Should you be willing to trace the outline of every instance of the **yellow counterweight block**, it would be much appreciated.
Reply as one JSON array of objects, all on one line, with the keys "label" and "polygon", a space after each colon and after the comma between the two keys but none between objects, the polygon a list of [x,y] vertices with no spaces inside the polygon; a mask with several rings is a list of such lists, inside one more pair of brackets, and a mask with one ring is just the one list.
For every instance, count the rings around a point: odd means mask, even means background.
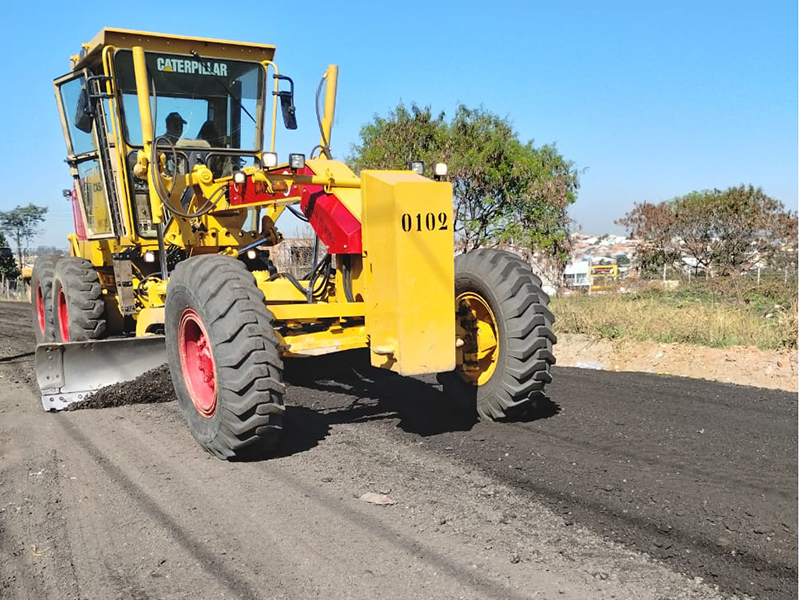
[{"label": "yellow counterweight block", "polygon": [[454,243],[452,205],[452,188],[449,183],[432,181],[408,171],[361,171],[362,214],[364,259],[366,281],[365,322],[370,341],[372,364],[408,375],[449,371],[455,367]]}]

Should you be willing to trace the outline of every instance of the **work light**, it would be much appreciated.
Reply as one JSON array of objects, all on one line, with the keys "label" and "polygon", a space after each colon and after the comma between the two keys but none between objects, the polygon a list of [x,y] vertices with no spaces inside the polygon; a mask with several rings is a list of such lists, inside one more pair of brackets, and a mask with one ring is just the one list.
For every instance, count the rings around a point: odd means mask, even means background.
[{"label": "work light", "polygon": [[278,162],[278,157],[277,153],[271,152],[264,152],[262,155],[262,168],[273,168],[277,166]]},{"label": "work light", "polygon": [[233,180],[234,184],[239,185],[243,185],[246,181],[246,173],[242,171],[236,171],[233,175]]},{"label": "work light", "polygon": [[410,161],[409,166],[410,170],[419,175],[423,175],[424,169],[424,162],[420,160]]},{"label": "work light", "polygon": [[289,154],[289,165],[292,170],[299,170],[305,168],[305,158],[304,154]]}]

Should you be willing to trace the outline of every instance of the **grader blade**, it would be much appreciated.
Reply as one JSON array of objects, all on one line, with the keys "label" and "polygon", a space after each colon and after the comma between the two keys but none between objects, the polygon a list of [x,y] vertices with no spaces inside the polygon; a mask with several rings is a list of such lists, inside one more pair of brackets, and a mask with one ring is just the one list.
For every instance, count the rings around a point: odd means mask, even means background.
[{"label": "grader blade", "polygon": [[46,411],[59,411],[76,402],[83,400],[102,387],[132,380],[149,370],[157,367],[167,362],[164,336],[146,336],[148,337],[112,339],[81,342],[39,344],[36,348],[35,363],[38,383],[42,394],[42,404]]}]

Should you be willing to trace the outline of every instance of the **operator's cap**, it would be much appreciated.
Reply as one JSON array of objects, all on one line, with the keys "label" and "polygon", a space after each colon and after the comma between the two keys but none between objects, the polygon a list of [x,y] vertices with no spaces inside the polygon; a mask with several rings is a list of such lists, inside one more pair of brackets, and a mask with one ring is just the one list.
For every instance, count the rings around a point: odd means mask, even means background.
[{"label": "operator's cap", "polygon": [[187,121],[184,120],[178,112],[171,112],[166,118],[166,122],[168,123],[176,121],[180,121],[183,124],[187,124]]}]

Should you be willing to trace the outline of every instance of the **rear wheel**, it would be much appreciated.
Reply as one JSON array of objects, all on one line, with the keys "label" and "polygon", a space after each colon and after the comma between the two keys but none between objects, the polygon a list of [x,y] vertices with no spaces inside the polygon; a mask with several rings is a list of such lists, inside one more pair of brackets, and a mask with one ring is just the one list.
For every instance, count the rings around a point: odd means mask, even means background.
[{"label": "rear wheel", "polygon": [[256,285],[253,277],[241,262],[230,257],[215,255],[195,257],[179,263],[169,280],[165,311],[165,328],[169,368],[179,405],[193,435],[204,448],[219,458],[234,459],[247,455],[257,446],[262,453],[277,444],[282,427],[284,385],[282,381],[283,363],[278,350],[278,339],[272,327],[273,316],[266,307],[263,294]]},{"label": "rear wheel", "polygon": [[97,272],[89,261],[81,258],[68,257],[59,259],[55,268],[53,287],[53,316],[55,340],[59,342],[85,341],[99,339],[103,336],[106,328],[105,304]]},{"label": "rear wheel", "polygon": [[498,419],[531,402],[551,380],[550,367],[556,362],[552,351],[556,338],[552,331],[554,317],[547,307],[550,298],[542,291],[540,279],[532,273],[529,265],[514,255],[507,252],[491,249],[480,249],[455,257],[456,330],[458,341],[456,370],[438,375],[444,391],[468,410],[482,418]]},{"label": "rear wheel", "polygon": [[54,338],[53,305],[53,283],[55,267],[58,261],[58,256],[39,256],[35,262],[31,277],[31,294],[32,316],[36,343],[52,342]]}]

